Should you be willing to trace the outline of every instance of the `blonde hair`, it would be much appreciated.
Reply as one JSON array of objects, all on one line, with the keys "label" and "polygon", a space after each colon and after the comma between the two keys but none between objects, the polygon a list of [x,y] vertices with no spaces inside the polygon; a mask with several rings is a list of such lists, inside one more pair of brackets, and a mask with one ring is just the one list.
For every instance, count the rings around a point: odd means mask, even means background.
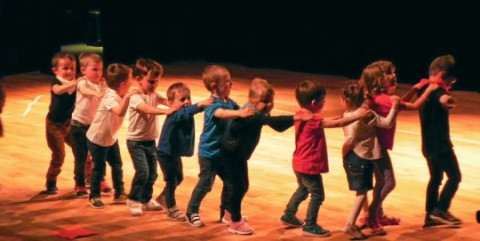
[{"label": "blonde hair", "polygon": [[188,86],[181,82],[177,82],[173,84],[169,86],[169,87],[167,90],[167,98],[169,101],[173,101],[175,98],[176,93],[183,92],[191,93],[190,92],[190,90]]},{"label": "blonde hair", "polygon": [[267,80],[259,78],[254,78],[251,83],[250,85],[249,94],[249,102],[254,103],[258,102],[263,99],[269,98],[274,96],[274,90],[272,86]]},{"label": "blonde hair", "polygon": [[88,52],[86,53],[80,53],[78,58],[80,63],[80,67],[87,67],[90,62],[99,63],[103,63],[102,57],[96,53]]},{"label": "blonde hair", "polygon": [[212,84],[218,85],[221,79],[222,80],[228,79],[229,75],[230,77],[230,72],[226,67],[218,65],[209,65],[204,68],[204,69],[202,73],[202,78],[205,86],[209,91],[213,91],[212,86]]},{"label": "blonde hair", "polygon": [[136,61],[136,63],[132,73],[134,77],[137,77],[142,78],[147,75],[150,74],[152,78],[157,78],[163,76],[164,71],[163,66],[159,63],[151,59],[147,59],[141,58]]},{"label": "blonde hair", "polygon": [[75,63],[76,63],[75,57],[72,53],[63,51],[57,53],[53,56],[51,61],[52,67],[52,68],[56,68],[58,64],[61,59],[68,59]]},{"label": "blonde hair", "polygon": [[123,64],[117,63],[111,63],[107,68],[105,79],[108,87],[115,90],[119,87],[122,82],[128,81],[130,69],[129,67]]}]

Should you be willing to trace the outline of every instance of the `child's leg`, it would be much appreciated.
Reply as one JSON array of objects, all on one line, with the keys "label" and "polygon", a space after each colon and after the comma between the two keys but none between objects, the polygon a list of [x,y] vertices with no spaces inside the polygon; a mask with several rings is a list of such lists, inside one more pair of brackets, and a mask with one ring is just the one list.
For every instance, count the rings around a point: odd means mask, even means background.
[{"label": "child's leg", "polygon": [[215,179],[216,171],[216,165],[213,160],[205,158],[199,156],[199,164],[200,168],[199,179],[194,189],[193,189],[191,197],[188,205],[187,214],[198,213],[201,202],[208,192],[210,192]]},{"label": "child's leg", "polygon": [[247,160],[231,160],[231,163],[229,173],[231,173],[232,185],[232,192],[230,204],[228,209],[231,214],[231,218],[233,222],[237,222],[241,221],[242,217],[241,210],[241,203],[248,189],[249,184],[248,177],[248,167]]},{"label": "child's leg", "polygon": [[[111,167],[111,169],[112,175],[111,173],[114,189],[115,189],[115,193],[114,197],[117,198],[122,194],[124,193],[123,172],[122,166],[123,166],[122,160],[118,143],[118,140],[115,144],[110,147],[108,152],[107,161]],[[105,174],[105,170],[102,176],[99,177],[99,180],[101,180]],[[97,162],[94,162],[94,166],[97,165]],[[96,166],[94,168],[95,171]]]},{"label": "child's leg", "polygon": [[107,156],[111,147],[103,147],[90,142],[91,141],[87,140],[87,146],[92,156],[92,162],[94,163],[94,167],[92,173],[92,177],[91,182],[89,199],[96,198],[100,198],[100,183],[105,173]]},{"label": "child's leg", "polygon": [[296,190],[292,195],[288,203],[284,212],[285,216],[291,217],[295,216],[298,210],[298,207],[302,201],[303,202],[308,196],[308,191],[304,184],[303,183],[301,174],[295,172],[296,177],[298,186]]},{"label": "child's leg", "polygon": [[[133,166],[134,166],[135,172],[134,176],[132,180],[131,189],[128,198],[131,200],[144,203],[147,201],[143,200],[144,193],[143,195],[144,190],[149,178],[149,164],[146,156],[145,147],[141,141],[137,141],[127,140],[127,148],[129,153],[131,157]],[[112,168],[112,179],[113,177],[113,166]]]},{"label": "child's leg", "polygon": [[87,129],[88,131],[88,126],[74,125],[71,126],[71,131],[72,149],[74,156],[74,165],[75,163],[74,171],[75,187],[85,187],[85,165],[87,157],[88,152],[86,140],[87,140],[86,135]]},{"label": "child's leg", "polygon": [[67,135],[67,129],[64,124],[59,124],[51,122],[47,117],[46,122],[46,137],[48,146],[52,153],[49,168],[46,175],[47,189],[49,184],[54,186],[56,188],[57,177],[61,171],[62,166],[65,158],[65,135]]},{"label": "child's leg", "polygon": [[352,208],[347,220],[347,225],[354,225],[362,208],[363,207],[366,199],[366,192],[364,191],[361,192],[359,191],[356,192],[356,197],[352,205]]},{"label": "child's leg", "polygon": [[444,155],[441,155],[440,162],[438,163],[442,168],[448,178],[440,194],[437,208],[442,211],[448,212],[451,202],[458,188],[461,181],[461,174],[457,158],[453,150],[448,150],[450,151],[444,153]]},{"label": "child's leg", "polygon": [[172,156],[159,152],[158,152],[157,156],[165,182],[165,186],[161,194],[157,198],[162,205],[161,199],[165,198],[166,208],[173,208],[176,204],[175,197],[175,193],[176,187],[178,183],[177,179],[179,166],[181,166],[181,162],[180,157],[176,157]]},{"label": "child's leg", "polygon": [[217,173],[220,178],[223,182],[223,185],[221,194],[220,215],[220,220],[221,220],[224,214],[224,210],[228,207],[229,207],[232,196],[233,189],[232,182],[232,177],[228,170],[228,166],[227,162],[232,161],[227,159],[223,158],[217,167]]},{"label": "child's leg", "polygon": [[148,174],[148,178],[146,184],[145,184],[143,193],[142,197],[143,203],[149,202],[152,199],[153,189],[154,184],[158,177],[157,168],[157,159],[156,152],[155,141],[149,141],[145,143],[145,154],[148,166],[149,173]]},{"label": "child's leg", "polygon": [[379,196],[380,194],[379,212],[380,213],[378,213],[380,217],[384,216],[383,212],[383,208],[382,204],[385,199],[390,192],[394,189],[396,184],[395,179],[392,162],[388,152],[388,150],[382,150],[383,157],[378,163],[379,168],[379,172],[382,172],[383,174],[384,183],[383,187],[380,191]]},{"label": "child's leg", "polygon": [[305,221],[306,226],[312,225],[316,225],[317,223],[318,211],[325,198],[323,183],[322,176],[320,175],[308,175],[302,174],[303,176],[302,181],[304,185],[307,189],[311,196],[307,211],[307,215]]}]

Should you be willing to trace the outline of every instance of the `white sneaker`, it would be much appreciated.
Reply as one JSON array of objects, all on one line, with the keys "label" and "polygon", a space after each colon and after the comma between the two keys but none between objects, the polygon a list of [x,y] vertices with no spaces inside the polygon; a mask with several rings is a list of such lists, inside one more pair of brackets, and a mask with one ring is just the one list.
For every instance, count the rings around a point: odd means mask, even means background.
[{"label": "white sneaker", "polygon": [[127,199],[127,206],[130,212],[133,216],[141,216],[143,214],[142,207],[143,206],[142,203],[138,202],[133,200]]},{"label": "white sneaker", "polygon": [[158,211],[162,210],[162,208],[158,202],[153,199],[151,199],[148,203],[144,204],[143,205],[143,210],[148,211]]}]

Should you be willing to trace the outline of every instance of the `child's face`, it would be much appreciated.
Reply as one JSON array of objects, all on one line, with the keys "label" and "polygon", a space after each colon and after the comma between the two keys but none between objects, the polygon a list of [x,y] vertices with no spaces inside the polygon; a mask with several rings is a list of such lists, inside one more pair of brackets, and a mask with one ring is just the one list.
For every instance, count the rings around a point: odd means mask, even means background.
[{"label": "child's face", "polygon": [[98,63],[91,61],[90,61],[86,67],[81,67],[81,72],[91,81],[95,83],[97,83],[101,80],[103,73],[103,62],[98,62]]},{"label": "child's face", "polygon": [[394,68],[392,68],[388,71],[390,72],[385,73],[384,77],[383,88],[388,94],[393,94],[397,86],[397,82],[396,69]]},{"label": "child's face", "polygon": [[55,75],[67,80],[74,80],[75,78],[76,66],[76,62],[71,60],[67,58],[63,58],[58,61],[58,62],[56,67],[52,68],[52,70]]},{"label": "child's face", "polygon": [[233,82],[229,73],[224,74],[225,78],[223,78],[218,82],[217,87],[217,91],[218,95],[225,96],[223,97],[228,97],[230,93],[231,88],[233,84]]},{"label": "child's face", "polygon": [[158,83],[160,79],[160,77],[157,77],[155,78],[151,76],[151,73],[149,73],[142,78],[137,77],[138,84],[139,84],[141,89],[146,93],[151,93],[155,91],[158,85]]},{"label": "child's face", "polygon": [[190,92],[188,91],[175,91],[175,95],[173,101],[170,101],[172,105],[176,105],[181,103],[185,106],[190,106],[191,104],[191,99]]}]

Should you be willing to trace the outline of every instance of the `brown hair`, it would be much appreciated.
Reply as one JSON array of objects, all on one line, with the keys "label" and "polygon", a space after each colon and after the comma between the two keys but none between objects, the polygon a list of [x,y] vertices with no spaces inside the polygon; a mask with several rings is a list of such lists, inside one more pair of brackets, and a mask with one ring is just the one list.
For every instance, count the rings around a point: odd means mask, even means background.
[{"label": "brown hair", "polygon": [[385,73],[384,68],[382,65],[378,64],[371,64],[364,68],[361,76],[359,82],[360,86],[363,88],[366,93],[365,94],[367,98],[373,98],[373,96],[381,93],[383,89],[383,83],[385,79]]},{"label": "brown hair", "polygon": [[310,80],[304,80],[296,87],[295,92],[296,97],[297,101],[302,108],[308,108],[313,100],[322,100],[325,98],[326,92],[325,88],[317,83]]},{"label": "brown hair", "polygon": [[365,98],[364,92],[362,86],[356,82],[352,81],[348,81],[343,87],[341,91],[341,96],[342,98],[348,106],[348,107],[357,108],[361,106],[364,102]]},{"label": "brown hair", "polygon": [[207,89],[207,90],[212,91],[212,85],[213,83],[218,84],[220,80],[227,79],[230,74],[230,72],[226,67],[218,65],[209,65],[204,68],[204,69],[202,73],[202,77],[204,84]]},{"label": "brown hair", "polygon": [[129,77],[130,68],[127,66],[123,64],[117,63],[111,63],[107,68],[105,79],[108,87],[115,90],[119,87],[121,83],[127,81]]},{"label": "brown hair", "polygon": [[88,52],[86,53],[80,53],[78,58],[80,63],[80,66],[83,67],[87,67],[91,60],[92,61],[95,63],[102,63],[103,61],[100,55],[96,53]]},{"label": "brown hair", "polygon": [[52,68],[56,68],[61,58],[62,59],[68,59],[76,63],[75,57],[72,53],[63,51],[55,54],[54,55],[51,60]]},{"label": "brown hair", "polygon": [[137,77],[142,78],[150,73],[152,78],[162,77],[164,71],[163,66],[159,63],[151,59],[147,59],[141,58],[136,61],[136,63],[132,73],[134,77]]},{"label": "brown hair", "polygon": [[272,86],[267,80],[259,78],[254,78],[251,83],[250,85],[249,94],[249,102],[254,103],[259,101],[263,99],[270,98],[274,96],[274,90]]},{"label": "brown hair", "polygon": [[446,77],[454,78],[456,73],[455,68],[455,60],[453,56],[451,55],[443,55],[445,56],[440,56],[434,59],[430,65],[429,70],[429,75],[434,75],[438,73],[439,72],[443,71],[446,73]]},{"label": "brown hair", "polygon": [[190,93],[190,90],[188,86],[181,82],[176,82],[169,86],[169,87],[167,90],[167,98],[169,101],[173,101],[175,98],[176,93],[181,92],[186,92]]}]

